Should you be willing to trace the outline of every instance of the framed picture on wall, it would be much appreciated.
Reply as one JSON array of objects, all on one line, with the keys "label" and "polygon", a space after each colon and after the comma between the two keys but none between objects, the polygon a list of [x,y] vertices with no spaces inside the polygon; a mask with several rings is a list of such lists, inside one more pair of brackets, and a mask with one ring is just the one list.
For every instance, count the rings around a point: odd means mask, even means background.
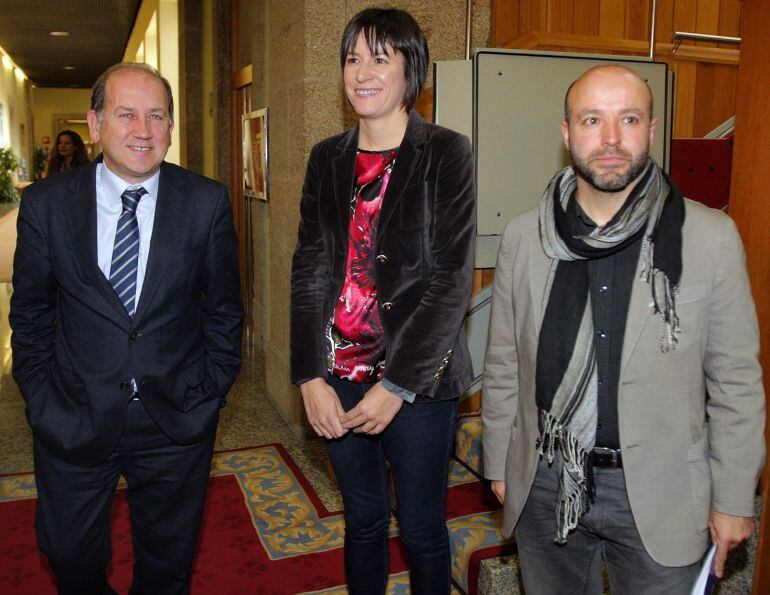
[{"label": "framed picture on wall", "polygon": [[254,197],[264,201],[268,201],[268,109],[264,108],[242,115],[243,190],[244,196]]}]

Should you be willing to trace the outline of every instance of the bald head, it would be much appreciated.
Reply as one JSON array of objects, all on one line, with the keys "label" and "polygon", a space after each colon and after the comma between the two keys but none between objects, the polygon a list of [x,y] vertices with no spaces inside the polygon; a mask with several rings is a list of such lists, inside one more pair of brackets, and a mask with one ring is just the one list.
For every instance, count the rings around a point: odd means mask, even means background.
[{"label": "bald head", "polygon": [[589,69],[577,79],[571,83],[565,95],[564,104],[564,113],[565,121],[569,122],[572,111],[570,103],[573,96],[585,91],[598,84],[607,83],[628,86],[630,91],[641,89],[649,99],[648,117],[651,121],[653,117],[653,95],[645,79],[629,67],[614,65],[601,65]]}]

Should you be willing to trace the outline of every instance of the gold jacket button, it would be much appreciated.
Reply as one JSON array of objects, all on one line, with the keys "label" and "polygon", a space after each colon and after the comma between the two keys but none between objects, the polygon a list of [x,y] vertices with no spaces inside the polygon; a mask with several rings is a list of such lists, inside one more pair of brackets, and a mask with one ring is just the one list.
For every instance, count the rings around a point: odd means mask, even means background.
[{"label": "gold jacket button", "polygon": [[380,254],[376,256],[376,260],[380,263],[385,263],[389,260],[388,259],[387,255],[384,254]]},{"label": "gold jacket button", "polygon": [[391,310],[393,306],[393,303],[391,302],[386,302],[382,304],[382,308],[385,310]]}]

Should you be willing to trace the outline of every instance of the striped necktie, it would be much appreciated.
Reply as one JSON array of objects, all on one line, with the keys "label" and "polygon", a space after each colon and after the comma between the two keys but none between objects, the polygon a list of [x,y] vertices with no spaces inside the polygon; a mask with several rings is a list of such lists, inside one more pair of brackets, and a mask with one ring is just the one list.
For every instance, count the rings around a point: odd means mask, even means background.
[{"label": "striped necktie", "polygon": [[118,220],[112,259],[110,269],[110,282],[129,315],[133,318],[136,307],[136,286],[139,255],[139,231],[136,212],[139,201],[147,192],[143,187],[127,188],[121,196],[123,209]]}]

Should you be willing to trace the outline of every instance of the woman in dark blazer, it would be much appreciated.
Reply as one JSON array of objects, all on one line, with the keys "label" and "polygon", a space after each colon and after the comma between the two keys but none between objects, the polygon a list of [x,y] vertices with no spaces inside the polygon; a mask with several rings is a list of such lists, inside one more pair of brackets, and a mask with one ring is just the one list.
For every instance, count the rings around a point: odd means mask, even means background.
[{"label": "woman in dark blazer", "polygon": [[340,57],[346,95],[359,120],[355,128],[320,142],[311,150],[302,195],[298,242],[292,266],[292,381],[300,386],[307,418],[315,433],[324,437],[345,506],[345,564],[350,593],[384,594],[388,575],[388,529],[391,506],[387,470],[392,471],[401,537],[408,553],[412,593],[448,593],[450,554],[444,515],[448,463],[453,446],[458,397],[470,383],[473,369],[461,326],[471,289],[475,235],[475,192],[472,152],[467,137],[426,122],[412,107],[425,81],[429,59],[426,38],[410,14],[396,9],[367,9],[352,18],[343,35]]}]

